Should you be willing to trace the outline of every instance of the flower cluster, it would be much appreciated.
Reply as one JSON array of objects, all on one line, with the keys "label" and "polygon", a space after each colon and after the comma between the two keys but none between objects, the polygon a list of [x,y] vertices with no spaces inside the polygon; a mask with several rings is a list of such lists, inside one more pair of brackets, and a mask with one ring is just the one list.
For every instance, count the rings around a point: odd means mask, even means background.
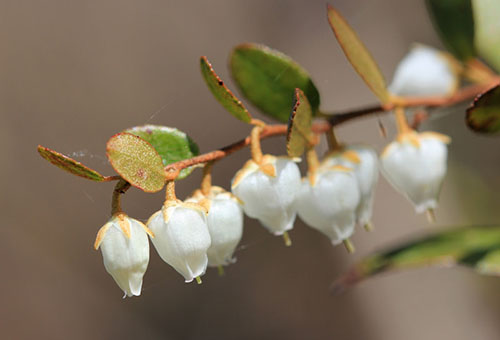
[{"label": "flower cluster", "polygon": [[[167,197],[162,208],[151,216],[146,225],[129,217],[118,208],[110,220],[98,232],[95,248],[101,248],[105,268],[128,297],[140,295],[143,277],[149,261],[149,246],[148,235],[161,258],[183,276],[186,283],[195,280],[199,283],[208,266],[218,267],[221,272],[223,267],[235,262],[233,254],[243,234],[243,213],[258,220],[271,234],[283,236],[287,245],[292,244],[288,233],[293,227],[297,215],[310,227],[326,235],[334,245],[344,242],[349,251],[353,249],[349,239],[358,225],[370,231],[375,189],[378,179],[379,168],[391,184],[414,204],[416,212],[432,211],[436,207],[441,184],[446,172],[446,166],[448,137],[434,132],[416,132],[408,126],[403,108],[396,106],[395,110],[398,132],[396,139],[385,147],[379,158],[373,148],[361,144],[343,145],[338,143],[331,132],[330,152],[320,161],[311,142],[307,150],[307,174],[302,178],[298,165],[300,159],[262,154],[259,136],[263,123],[257,121],[251,135],[251,157],[232,179],[231,192],[211,184],[211,163],[206,165],[201,188],[183,201],[176,199],[173,180],[167,183]],[[445,58],[433,50],[418,45],[403,61],[397,69],[391,88],[396,94],[426,95],[430,93],[450,93],[455,85],[455,77]],[[419,72],[419,68],[435,70],[433,74]]]}]

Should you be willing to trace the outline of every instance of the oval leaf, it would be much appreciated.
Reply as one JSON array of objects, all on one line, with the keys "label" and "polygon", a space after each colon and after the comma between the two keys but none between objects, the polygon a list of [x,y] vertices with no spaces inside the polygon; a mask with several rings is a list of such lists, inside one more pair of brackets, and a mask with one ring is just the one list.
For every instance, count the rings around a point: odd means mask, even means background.
[{"label": "oval leaf", "polygon": [[475,27],[475,45],[480,55],[498,71],[500,71],[500,2],[497,0],[473,0],[473,7]]},{"label": "oval leaf", "polygon": [[91,180],[99,182],[115,179],[111,177],[106,177],[102,175],[96,171],[69,157],[48,148],[39,145],[38,150],[39,154],[45,159],[54,165],[68,172],[81,177]]},{"label": "oval leaf", "polygon": [[431,265],[463,265],[473,268],[482,274],[500,275],[500,226],[487,226],[485,227],[470,227],[448,230],[414,241],[410,242],[370,256],[364,259],[335,282],[332,287],[334,293],[339,293],[359,282],[380,273]]},{"label": "oval leaf", "polygon": [[[165,126],[149,125],[144,125],[131,128],[125,131],[140,137],[150,143],[156,150],[159,154],[162,160],[164,166],[173,163],[199,155],[199,149],[196,143],[185,133],[177,129]],[[188,176],[193,170],[192,166],[181,171],[177,179],[182,179]]]},{"label": "oval leaf", "polygon": [[106,146],[107,154],[109,160],[114,169],[127,181],[132,185],[146,192],[157,192],[163,188],[165,181],[165,172],[161,157],[152,145],[143,139],[135,135],[128,133],[119,133],[109,139]]},{"label": "oval leaf", "polygon": [[486,133],[498,133],[500,130],[500,85],[499,85],[476,97],[473,103],[468,109],[466,115],[466,120],[468,127],[477,132]]},{"label": "oval leaf", "polygon": [[304,152],[309,143],[309,139],[311,135],[312,113],[311,107],[309,102],[302,90],[296,89],[295,91],[293,108],[289,120],[287,134],[287,152],[290,157],[300,157]]},{"label": "oval leaf", "polygon": [[328,17],[330,25],[337,39],[347,58],[356,71],[361,77],[376,96],[384,104],[389,102],[389,94],[385,80],[378,66],[365,46],[354,31],[336,9],[328,4]]},{"label": "oval leaf", "polygon": [[456,57],[462,61],[466,61],[476,56],[474,45],[474,21],[471,0],[426,0],[427,8],[430,14],[434,26],[446,48]]},{"label": "oval leaf", "polygon": [[247,98],[265,114],[281,122],[287,122],[290,115],[290,109],[293,103],[294,92],[297,87],[303,90],[311,105],[313,116],[318,111],[320,100],[319,92],[307,72],[298,64],[289,57],[282,53],[262,45],[247,43],[235,47],[230,57],[230,66],[233,78],[243,94]]},{"label": "oval leaf", "polygon": [[246,123],[250,123],[252,117],[239,99],[233,95],[233,94],[215,72],[211,64],[205,56],[201,56],[200,61],[201,73],[209,89],[220,104],[236,118]]}]

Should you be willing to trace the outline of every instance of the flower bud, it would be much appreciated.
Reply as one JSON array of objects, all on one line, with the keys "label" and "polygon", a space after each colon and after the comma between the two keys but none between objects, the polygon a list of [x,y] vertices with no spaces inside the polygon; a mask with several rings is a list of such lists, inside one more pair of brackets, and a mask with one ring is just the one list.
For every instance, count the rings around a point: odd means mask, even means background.
[{"label": "flower bud", "polygon": [[349,145],[344,148],[342,153],[338,153],[331,156],[326,157],[323,163],[327,164],[331,166],[338,165],[342,165],[354,170],[360,192],[360,201],[356,211],[356,220],[358,224],[364,226],[371,223],[375,188],[378,181],[378,158],[376,152],[370,147],[362,145]]},{"label": "flower bud", "polygon": [[149,259],[149,244],[147,233],[151,234],[144,224],[122,213],[114,216],[99,230],[94,246],[96,250],[100,247],[102,253],[104,265],[107,271],[114,279],[117,284],[124,292],[126,297],[139,296],[141,292],[143,277],[148,265]]},{"label": "flower bud", "polygon": [[389,91],[397,95],[408,96],[417,96],[448,95],[453,93],[458,88],[458,78],[454,70],[450,59],[444,53],[429,47],[421,45],[417,45],[411,49],[408,55],[405,56],[396,69],[393,80],[389,87]]},{"label": "flower bud", "polygon": [[350,237],[353,233],[356,222],[356,218],[355,213],[360,201],[360,194],[358,184],[353,170],[341,165],[330,166],[328,163],[333,160],[329,160],[325,163],[324,161],[313,173],[309,173],[307,178],[303,179],[300,193],[297,202],[298,214],[303,221],[313,228],[323,233],[329,237],[335,246]]},{"label": "flower bud", "polygon": [[420,213],[437,207],[437,200],[440,190],[442,181],[446,173],[447,149],[446,144],[450,143],[450,138],[444,135],[433,132],[427,132],[419,133],[412,131],[399,136],[397,140],[389,144],[384,150],[381,156],[381,162],[384,175],[393,186],[397,190],[404,194],[415,206],[416,212]]},{"label": "flower bud", "polygon": [[293,228],[293,224],[296,217],[295,200],[300,189],[301,182],[299,169],[294,160],[286,157],[277,157],[270,155],[265,155],[260,165],[250,159],[243,168],[238,171],[232,181],[232,191],[243,203],[243,210],[250,217],[258,219],[270,232],[276,235],[281,235]]},{"label": "flower bud", "polygon": [[160,256],[163,260],[184,276],[185,282],[189,282],[205,273],[208,260],[207,255],[207,251],[210,246],[211,241],[207,226],[206,211],[203,207],[197,204],[178,201],[167,201],[161,210],[152,215],[147,223],[149,228],[155,235],[152,242]]},{"label": "flower bud", "polygon": [[242,237],[243,229],[243,213],[241,204],[235,196],[220,187],[212,186],[208,195],[203,195],[202,190],[197,190],[190,199],[185,202],[193,202],[205,205],[209,208],[207,220],[208,228],[211,239],[211,245],[207,252],[209,266],[220,266],[227,265],[234,262],[233,254]]}]

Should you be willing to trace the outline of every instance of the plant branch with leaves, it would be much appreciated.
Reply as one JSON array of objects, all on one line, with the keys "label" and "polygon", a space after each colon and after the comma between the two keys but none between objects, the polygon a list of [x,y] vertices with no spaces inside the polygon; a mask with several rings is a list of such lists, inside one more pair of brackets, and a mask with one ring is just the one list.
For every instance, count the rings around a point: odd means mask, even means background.
[{"label": "plant branch with leaves", "polygon": [[[335,8],[328,6],[327,17],[334,34],[347,59],[379,101],[375,106],[330,113],[320,109],[320,94],[308,72],[288,56],[266,46],[250,43],[235,46],[230,56],[230,70],[240,93],[264,114],[279,124],[269,124],[254,117],[241,101],[218,75],[206,57],[200,57],[201,75],[213,96],[233,117],[249,125],[249,136],[219,149],[200,154],[198,146],[187,134],[172,127],[149,125],[132,127],[111,137],[106,146],[107,158],[118,175],[104,176],[75,160],[43,146],[38,146],[39,154],[54,165],[75,175],[99,182],[118,180],[112,196],[111,220],[97,233],[96,248],[101,247],[106,268],[127,296],[139,295],[149,256],[149,237],[163,260],[172,266],[189,282],[195,280],[199,283],[208,266],[216,266],[222,274],[223,267],[233,262],[232,255],[243,233],[243,213],[258,220],[273,234],[284,236],[286,246],[291,244],[290,232],[297,215],[308,225],[329,237],[333,245],[343,243],[350,252],[355,250],[350,238],[357,224],[373,231],[372,214],[379,162],[388,181],[414,204],[416,211],[433,215],[442,181],[445,175],[449,138],[436,132],[416,132],[417,127],[431,114],[431,110],[475,99],[466,114],[467,125],[474,131],[491,134],[500,132],[500,76],[477,58],[482,55],[491,66],[499,68],[500,54],[494,44],[500,35],[500,7],[483,0],[448,2],[428,0],[428,7],[437,28],[449,52],[440,51],[421,45],[415,46],[396,69],[393,81],[388,86],[376,62],[353,29]],[[500,266],[496,252],[500,242],[470,244],[458,230],[403,246],[399,251],[368,258],[335,285],[337,290],[392,266],[397,256],[411,252],[413,261],[400,261],[398,265],[422,264],[438,258],[451,258],[460,263],[473,251],[484,251],[485,262],[480,262],[483,273],[498,273]],[[384,149],[379,160],[373,148],[360,144],[344,144],[336,138],[334,129],[339,125],[363,117],[393,112],[398,130],[397,138]],[[166,199],[160,210],[153,214],[146,225],[127,216],[120,206],[121,196],[132,186],[149,193],[161,191],[166,186]],[[252,157],[233,177],[231,192],[211,184],[214,163],[248,146]],[[200,188],[184,201],[175,196],[175,182],[185,178],[197,167],[205,168]],[[262,153],[260,140],[275,136],[286,136],[286,157]],[[329,139],[329,153],[320,160],[315,149],[322,135]],[[477,228],[474,232],[464,229],[463,233],[480,238],[495,233],[498,229]],[[305,153],[308,166],[307,174],[303,179],[296,164]],[[437,252],[421,250],[440,244],[434,238],[446,240]],[[406,110],[418,107],[411,124],[407,122]]]}]

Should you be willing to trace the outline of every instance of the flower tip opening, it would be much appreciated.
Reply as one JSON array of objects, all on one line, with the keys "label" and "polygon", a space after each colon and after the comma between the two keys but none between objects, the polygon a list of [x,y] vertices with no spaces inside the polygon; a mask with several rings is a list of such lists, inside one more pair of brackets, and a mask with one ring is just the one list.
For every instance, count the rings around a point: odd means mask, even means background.
[{"label": "flower tip opening", "polygon": [[355,252],[355,248],[353,244],[349,238],[348,238],[344,240],[343,239],[343,243],[347,251],[347,252],[351,254]]},{"label": "flower tip opening", "polygon": [[370,221],[369,221],[365,223],[364,226],[365,231],[370,232],[374,231],[374,226],[372,222]]},{"label": "flower tip opening", "polygon": [[434,224],[436,222],[436,218],[434,209],[432,208],[430,208],[426,210],[426,216],[429,223]]},{"label": "flower tip opening", "polygon": [[291,238],[290,237],[287,231],[286,230],[283,234],[283,238],[284,240],[285,246],[290,247],[292,244]]}]

